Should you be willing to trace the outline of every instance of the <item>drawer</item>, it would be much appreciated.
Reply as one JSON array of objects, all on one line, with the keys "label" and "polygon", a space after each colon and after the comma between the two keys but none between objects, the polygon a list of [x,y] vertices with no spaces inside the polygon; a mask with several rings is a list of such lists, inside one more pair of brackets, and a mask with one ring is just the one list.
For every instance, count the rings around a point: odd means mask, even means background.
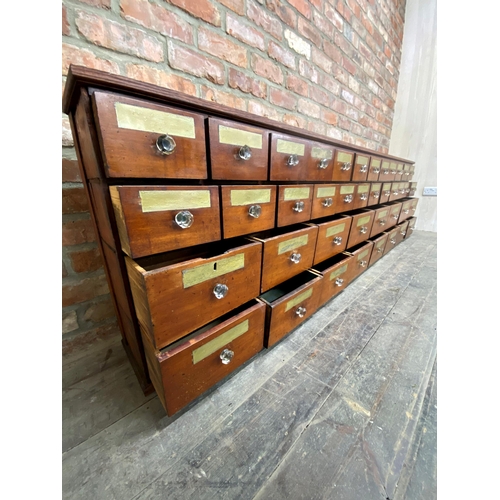
[{"label": "drawer", "polygon": [[408,164],[404,164],[403,169],[403,173],[402,178],[404,181],[408,181],[409,180],[410,170],[410,165]]},{"label": "drawer", "polygon": [[380,204],[388,202],[390,198],[392,191],[392,183],[383,183],[382,186],[379,201]]},{"label": "drawer", "polygon": [[354,162],[354,153],[346,150],[341,150],[337,149],[335,152],[334,158],[333,175],[331,180],[338,182],[347,182],[351,180],[352,173],[352,169]]},{"label": "drawer", "polygon": [[410,214],[410,215],[414,216],[416,212],[417,207],[419,199],[420,198],[413,198],[411,203]]},{"label": "drawer", "polygon": [[397,234],[399,230],[396,225],[396,227],[391,230],[387,232],[387,239],[383,255],[385,255],[396,246],[397,242]]},{"label": "drawer", "polygon": [[263,246],[262,277],[260,292],[266,291],[282,282],[287,280],[312,266],[314,257],[318,232],[318,226],[314,225],[300,225],[299,229],[292,231],[277,231],[269,236],[265,235],[253,238],[256,241],[261,242]]},{"label": "drawer", "polygon": [[384,255],[384,251],[388,237],[388,233],[383,234],[369,240],[373,242],[373,247],[368,267],[372,266],[376,262]]},{"label": "drawer", "polygon": [[211,167],[211,179],[241,180],[268,180],[268,151],[269,135],[268,131],[227,120],[209,118],[209,132]]},{"label": "drawer", "polygon": [[322,291],[322,277],[308,270],[301,274],[285,282],[261,295],[260,299],[266,303],[267,309],[265,346],[269,347],[273,345],[297,327],[313,314],[318,309]]},{"label": "drawer", "polygon": [[396,222],[391,223],[390,215],[390,211],[392,207],[389,205],[384,205],[374,210],[374,220],[372,228],[370,234],[370,239],[377,235],[388,229],[388,228],[393,226]]},{"label": "drawer", "polygon": [[286,186],[280,185],[278,188],[277,221],[277,226],[280,227],[310,220],[311,216],[312,202],[312,198],[314,187],[313,185],[302,185]]},{"label": "drawer", "polygon": [[398,224],[404,221],[410,217],[412,216],[411,209],[412,200],[407,200],[402,202],[402,206],[400,214],[398,220]]},{"label": "drawer", "polygon": [[415,230],[415,226],[417,219],[416,217],[410,217],[412,218],[408,219],[408,226],[407,231],[405,237],[405,239],[409,237],[413,232]]},{"label": "drawer", "polygon": [[403,179],[403,172],[404,166],[402,163],[398,163],[397,162],[396,167],[395,181],[401,181],[406,179]]},{"label": "drawer", "polygon": [[393,201],[397,200],[401,198],[401,183],[392,182],[391,194],[389,198],[389,201]]},{"label": "drawer", "polygon": [[[371,157],[366,155],[360,154],[356,154],[352,174],[351,180],[357,182],[362,182],[367,181],[369,172],[370,164]],[[378,180],[378,174],[376,180]]]},{"label": "drawer", "polygon": [[369,238],[373,223],[375,211],[371,210],[362,210],[356,211],[349,214],[353,218],[347,246],[348,249]]},{"label": "drawer", "polygon": [[311,150],[308,170],[305,179],[309,181],[331,181],[333,174],[333,165],[334,147],[322,143],[312,142],[311,145]]},{"label": "drawer", "polygon": [[411,182],[410,185],[410,190],[408,194],[408,195],[412,197],[415,196],[416,191],[417,187],[417,182]]},{"label": "drawer", "polygon": [[369,196],[370,188],[370,183],[360,184],[356,185],[356,188],[354,198],[351,209],[356,209],[363,208],[367,206]]},{"label": "drawer", "polygon": [[379,204],[380,196],[381,196],[382,184],[380,183],[372,183],[370,186],[370,190],[368,199],[367,206],[375,205]]},{"label": "drawer", "polygon": [[391,162],[388,160],[382,160],[381,169],[378,180],[384,182],[393,181],[394,179],[394,174],[391,173]]},{"label": "drawer", "polygon": [[408,179],[406,180],[410,181],[412,180],[414,175],[415,169],[415,165],[411,165],[409,171]]},{"label": "drawer", "polygon": [[396,244],[398,244],[402,242],[405,238],[407,231],[408,225],[408,221],[406,221],[402,223],[397,225],[398,231],[396,234]]},{"label": "drawer", "polygon": [[393,202],[387,205],[390,207],[390,208],[388,224],[387,223],[386,230],[387,230],[391,228],[396,225],[399,219],[401,213],[402,207],[402,202]]},{"label": "drawer", "polygon": [[123,251],[131,257],[136,258],[215,241],[221,238],[218,186],[110,186],[110,192]]},{"label": "drawer", "polygon": [[179,411],[253,357],[263,349],[266,305],[254,299],[252,302],[218,319],[159,352],[150,352],[152,347],[146,346],[147,359],[151,369],[153,382],[169,416]]},{"label": "drawer", "polygon": [[93,97],[104,160],[105,169],[107,177],[131,177],[201,179],[207,179],[207,170],[204,115],[185,111],[142,100],[99,91],[95,91]]},{"label": "drawer", "polygon": [[339,193],[338,206],[336,211],[337,213],[342,212],[353,210],[355,202],[356,202],[357,186],[356,184],[345,184],[339,186]]},{"label": "drawer", "polygon": [[333,256],[342,252],[346,249],[352,221],[352,217],[344,215],[338,215],[325,222],[320,221],[316,222],[318,229],[317,241],[313,264],[315,265]]},{"label": "drawer", "polygon": [[311,151],[311,145],[310,141],[287,135],[272,132],[271,137],[270,162],[270,181],[307,180]]},{"label": "drawer", "polygon": [[404,193],[404,197],[406,197],[410,196],[410,190],[411,190],[410,186],[410,182],[403,182],[402,185],[402,192]]},{"label": "drawer", "polygon": [[312,202],[311,219],[315,219],[336,214],[342,210],[339,208],[340,202],[340,185],[336,184],[315,184],[314,189]]},{"label": "drawer", "polygon": [[224,238],[230,238],[243,235],[272,229],[275,225],[276,197],[277,186],[221,186],[222,208],[222,222]]},{"label": "drawer", "polygon": [[354,257],[344,252],[314,266],[313,270],[317,272],[323,276],[323,283],[322,292],[319,304],[320,307],[332,298],[337,295],[347,287],[351,281],[354,271]]},{"label": "drawer", "polygon": [[260,292],[260,279],[262,252],[262,244],[244,239],[239,246],[235,243],[217,243],[195,256],[190,255],[189,260],[185,260],[185,254],[180,251],[154,257],[149,257],[136,261],[126,257],[127,269],[131,284],[135,308],[139,321],[155,348],[160,349],[174,342],[204,325],[256,297]]},{"label": "drawer", "polygon": [[381,166],[382,160],[379,158],[371,157],[371,160],[367,178],[366,180],[369,181],[378,181],[381,170]]},{"label": "drawer", "polygon": [[352,281],[361,275],[368,267],[369,262],[371,257],[372,250],[374,245],[372,241],[367,241],[357,245],[345,253],[347,253],[353,256],[352,272],[351,277],[351,281]]}]

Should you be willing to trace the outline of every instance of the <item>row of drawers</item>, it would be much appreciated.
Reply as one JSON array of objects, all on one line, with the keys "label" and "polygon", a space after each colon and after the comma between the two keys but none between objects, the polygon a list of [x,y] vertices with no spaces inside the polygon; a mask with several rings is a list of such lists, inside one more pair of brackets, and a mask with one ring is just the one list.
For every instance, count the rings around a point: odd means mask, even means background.
[{"label": "row of drawers", "polygon": [[412,233],[416,218],[411,218],[379,236],[358,245],[348,252],[343,252],[328,260],[307,270],[230,312],[161,351],[156,351],[146,342],[147,359],[156,389],[169,415],[173,414],[186,406],[204,392],[249,360],[264,348],[272,346],[313,314],[316,310],[338,294],[367,269]]},{"label": "row of drawers", "polygon": [[366,154],[360,154],[326,144],[231,121],[206,116],[202,114],[169,107],[152,102],[101,91],[94,91],[92,98],[104,162],[105,173],[109,177],[200,179],[261,181],[333,181],[337,182],[390,181],[411,181],[415,169],[414,165],[397,162]]},{"label": "row of drawers", "polygon": [[412,195],[417,187],[406,183],[362,183],[358,184],[330,184],[261,186],[111,186],[110,191],[123,251],[133,259],[216,241],[255,233],[317,219],[396,200]]},{"label": "row of drawers", "polygon": [[395,202],[380,206],[376,210],[362,209],[354,211],[349,215],[336,215],[314,224],[300,224],[285,230],[272,231],[248,238],[244,238],[203,246],[197,254],[193,249],[187,254],[182,250],[135,260],[125,257],[138,319],[154,347],[160,349],[176,341],[198,328],[308,268],[364,241],[411,217],[412,213],[411,204],[419,200],[411,199],[404,202]]}]

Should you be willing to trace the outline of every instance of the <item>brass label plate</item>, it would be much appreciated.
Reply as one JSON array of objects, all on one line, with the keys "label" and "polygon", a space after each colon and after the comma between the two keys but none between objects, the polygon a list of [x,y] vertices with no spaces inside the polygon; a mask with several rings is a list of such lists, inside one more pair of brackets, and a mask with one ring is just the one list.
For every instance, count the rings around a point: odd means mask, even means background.
[{"label": "brass label plate", "polygon": [[384,184],[383,185],[382,190],[384,191],[392,189],[391,188],[391,183],[386,183]]},{"label": "brass label plate", "polygon": [[371,215],[369,215],[364,217],[363,217],[358,220],[357,223],[357,227],[361,226],[369,222],[371,218]]},{"label": "brass label plate", "polygon": [[312,296],[313,290],[313,286],[306,291],[300,294],[286,303],[285,312],[286,312],[303,301]]},{"label": "brass label plate", "polygon": [[331,197],[335,196],[336,188],[337,187],[319,187],[317,191],[317,198],[327,197]]},{"label": "brass label plate", "polygon": [[348,162],[350,163],[351,162],[353,158],[353,154],[348,153],[344,152],[338,152],[337,155],[337,161],[345,163]]},{"label": "brass label plate", "polygon": [[360,253],[357,257],[357,259],[358,261],[362,259],[367,256],[370,250],[371,249],[368,249]]},{"label": "brass label plate", "polygon": [[371,163],[371,167],[376,167],[376,168],[380,167],[381,160],[379,159],[372,158]]},{"label": "brass label plate", "polygon": [[372,184],[371,187],[371,191],[373,192],[380,191],[381,188],[381,184]]},{"label": "brass label plate", "polygon": [[245,268],[245,254],[241,253],[234,256],[224,258],[186,270],[182,271],[183,288],[187,288],[240,269]]},{"label": "brass label plate", "polygon": [[203,208],[211,208],[211,199],[209,190],[189,190],[155,191],[149,190],[147,191],[139,191],[140,202],[143,213],[163,211],[192,209]]},{"label": "brass label plate", "polygon": [[311,153],[311,157],[317,159],[327,159],[331,160],[333,157],[333,150],[331,149],[326,149],[319,147],[313,147]]},{"label": "brass label plate", "polygon": [[385,169],[389,169],[390,167],[390,162],[388,161],[383,161],[382,164],[382,168]]},{"label": "brass label plate", "polygon": [[346,224],[344,223],[328,228],[326,232],[326,236],[327,238],[334,235],[338,234],[344,231],[345,229]]},{"label": "brass label plate", "polygon": [[241,146],[247,145],[251,148],[258,149],[262,149],[262,145],[263,141],[262,134],[255,133],[221,125],[219,125],[219,142],[222,144]]},{"label": "brass label plate", "polygon": [[346,264],[341,267],[330,273],[329,279],[332,280],[335,278],[336,278],[347,271],[348,265],[349,264]]},{"label": "brass label plate", "polygon": [[399,213],[399,212],[401,208],[401,206],[396,206],[391,209],[391,214]]},{"label": "brass label plate", "polygon": [[301,247],[307,245],[309,236],[310,235],[306,234],[301,236],[290,239],[279,243],[278,248],[278,255],[282,254]]},{"label": "brass label plate", "polygon": [[241,206],[253,204],[260,204],[269,203],[271,199],[271,189],[254,189],[250,190],[230,190],[230,202],[231,206]]},{"label": "brass label plate", "polygon": [[384,237],[383,239],[376,244],[376,248],[379,248],[385,245],[386,243],[386,241],[387,237]]},{"label": "brass label plate", "polygon": [[396,170],[397,168],[396,163],[392,162],[391,161],[390,166],[391,170]]},{"label": "brass label plate", "polygon": [[403,164],[397,164],[397,171],[402,171],[403,169]]},{"label": "brass label plate", "polygon": [[209,356],[245,333],[249,330],[249,321],[247,318],[246,320],[223,333],[192,352],[192,356],[193,364],[196,364]]},{"label": "brass label plate", "polygon": [[354,193],[355,186],[341,186],[340,189],[340,193],[341,195],[346,194],[350,194]]},{"label": "brass label plate", "polygon": [[402,208],[406,210],[406,209],[410,209],[408,208],[410,207],[412,202],[410,201],[406,202],[405,202],[402,207]]},{"label": "brass label plate", "polygon": [[369,160],[369,157],[363,156],[358,155],[356,161],[357,164],[365,165],[368,164]]},{"label": "brass label plate", "polygon": [[277,141],[277,152],[280,153],[290,154],[295,154],[299,156],[304,156],[305,152],[305,145],[303,144],[293,142],[285,140],[279,139]]},{"label": "brass label plate", "polygon": [[388,210],[384,210],[380,212],[379,211],[378,218],[379,219],[381,219],[387,216],[388,212]]},{"label": "brass label plate", "polygon": [[358,188],[358,194],[361,193],[367,193],[369,191],[370,185],[368,184],[366,185],[359,185]]},{"label": "brass label plate", "polygon": [[310,187],[306,187],[304,188],[285,188],[284,191],[284,201],[290,201],[304,199],[308,199],[310,196]]},{"label": "brass label plate", "polygon": [[119,102],[115,102],[115,109],[118,128],[135,130],[162,134],[193,139],[196,139],[194,118],[156,110],[126,104]]}]

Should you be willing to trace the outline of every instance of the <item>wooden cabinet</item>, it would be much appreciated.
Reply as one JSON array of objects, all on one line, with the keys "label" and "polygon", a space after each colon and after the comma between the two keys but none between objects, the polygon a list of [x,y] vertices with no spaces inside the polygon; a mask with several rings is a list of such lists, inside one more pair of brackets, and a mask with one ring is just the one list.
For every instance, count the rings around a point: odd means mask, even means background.
[{"label": "wooden cabinet", "polygon": [[415,168],[411,161],[371,151],[278,122],[156,86],[86,68],[70,66],[63,98],[63,111],[69,115],[83,183],[88,199],[124,346],[144,392],[155,389],[169,416],[178,412],[265,348],[280,341],[393,247],[410,236],[415,226],[416,199],[405,198],[416,189],[410,182]]}]

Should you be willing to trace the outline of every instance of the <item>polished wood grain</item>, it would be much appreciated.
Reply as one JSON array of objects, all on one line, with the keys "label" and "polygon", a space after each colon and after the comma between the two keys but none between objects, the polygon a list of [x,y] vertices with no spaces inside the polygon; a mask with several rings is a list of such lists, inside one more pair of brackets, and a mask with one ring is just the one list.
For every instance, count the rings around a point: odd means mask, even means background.
[{"label": "polished wood grain", "polygon": [[381,204],[389,202],[390,197],[392,192],[392,183],[390,182],[384,182],[383,184],[382,182],[381,195],[380,193],[379,203]]},{"label": "polished wood grain", "polygon": [[403,177],[404,164],[398,162],[396,168],[395,180],[396,182],[404,180]]},{"label": "polished wood grain", "polygon": [[311,219],[315,219],[328,216],[331,216],[339,212],[340,198],[340,184],[315,184],[314,189],[312,202]]},{"label": "polished wood grain", "polygon": [[[312,199],[314,188],[314,184],[301,184],[299,185],[278,185],[278,192],[277,215],[277,227],[281,227],[310,220],[312,207]],[[292,190],[299,189],[308,190],[308,197],[300,195],[295,197]],[[304,206],[301,212],[295,210],[299,202],[303,202]],[[292,192],[292,196],[288,194]]]},{"label": "polished wood grain", "polygon": [[338,192],[339,190],[339,196],[337,202],[337,208],[336,213],[341,213],[353,210],[356,199],[357,184],[351,183],[349,184],[345,184],[339,185]]},{"label": "polished wood grain", "polygon": [[392,202],[388,204],[387,204],[390,208],[389,220],[387,225],[385,229],[386,231],[391,228],[397,224],[399,219],[403,203],[401,202]]},{"label": "polished wood grain", "polygon": [[[247,185],[243,186],[231,185],[223,185],[221,190],[223,238],[229,238],[264,231],[275,227],[277,186],[267,185],[263,186]],[[258,193],[269,190],[269,201],[260,201],[259,198],[255,198],[259,202],[245,201],[245,194],[248,194],[247,199],[252,200],[251,192],[256,192]],[[260,214],[257,218],[251,215],[252,212],[251,207],[260,206]],[[236,200],[239,191],[241,200]]]},{"label": "polished wood grain", "polygon": [[374,182],[379,181],[379,178],[381,170],[382,158],[374,156],[371,156],[370,165],[366,181]]},{"label": "polished wood grain", "polygon": [[[349,182],[351,179],[353,171],[354,157],[354,152],[344,149],[336,149],[335,153],[334,160],[333,174],[331,180],[335,182]],[[344,155],[347,159],[343,160]],[[347,169],[344,169],[344,164]],[[349,166],[346,165],[348,162]]]},{"label": "polished wood grain", "polygon": [[[203,114],[188,112],[168,106],[155,104],[154,102],[122,96],[106,92],[94,92],[93,97],[95,112],[102,148],[102,154],[105,161],[105,169],[107,177],[132,177],[200,179],[207,179],[207,167],[205,137],[204,118]],[[116,108],[118,104],[133,106],[141,109],[152,110],[192,119],[194,128],[195,138],[190,138],[178,136],[175,131],[149,132],[119,127],[117,119]],[[176,144],[175,149],[172,154],[168,155],[161,154],[156,145],[156,140],[163,134],[171,135],[174,139]]]},{"label": "polished wood grain", "polygon": [[382,183],[376,182],[378,183],[371,183],[370,186],[369,198],[368,199],[367,206],[370,206],[379,204],[380,197],[382,192]]},{"label": "polished wood grain", "polygon": [[[219,180],[246,180],[251,181],[268,180],[269,132],[261,128],[253,127],[234,121],[214,118],[209,118],[208,121],[211,168],[211,178]],[[235,129],[247,133],[255,134],[261,136],[261,145],[251,147],[251,157],[247,160],[240,158],[238,154],[241,147],[248,144],[243,141],[234,140],[232,144],[221,142],[220,135],[222,129],[229,130]]]},{"label": "polished wood grain", "polygon": [[378,180],[385,183],[386,182],[390,182],[394,181],[394,175],[391,171],[391,161],[387,159],[382,159],[381,168],[381,169]]},{"label": "polished wood grain", "polygon": [[114,225],[111,219],[113,215],[113,209],[108,186],[97,179],[95,179],[88,182],[89,193],[91,200],[95,219],[99,228],[100,237],[105,241],[107,245],[114,249],[115,249],[115,234],[113,229]]},{"label": "polished wood grain", "polygon": [[386,232],[387,236],[387,241],[385,246],[383,256],[384,254],[384,256],[396,246],[397,242],[397,238],[398,228],[396,227]]},{"label": "polished wood grain", "polygon": [[384,233],[382,234],[370,239],[373,243],[373,248],[371,254],[370,260],[368,266],[369,267],[371,266],[381,258],[383,257],[386,244],[387,243],[388,233]]},{"label": "polished wood grain", "polygon": [[357,184],[356,187],[354,198],[351,209],[356,209],[365,208],[368,203],[370,192],[370,183],[363,183],[361,184]]},{"label": "polished wood grain", "polygon": [[[368,180],[368,176],[370,172],[371,156],[356,153],[354,163],[351,179],[354,182],[364,182]],[[378,180],[378,174],[377,177],[375,180]]]},{"label": "polished wood grain", "polygon": [[370,234],[370,239],[377,235],[385,231],[389,228],[393,226],[395,221],[391,218],[391,214],[390,212],[392,207],[389,205],[382,205],[374,208],[374,220]]},{"label": "polished wood grain", "polygon": [[353,256],[353,269],[351,277],[351,281],[357,278],[364,272],[368,269],[372,251],[374,244],[372,241],[368,240],[357,245],[353,248],[347,252]]},{"label": "polished wood grain", "polygon": [[419,200],[419,198],[413,198],[412,200],[410,212],[411,215],[414,216],[416,212],[417,207]]},{"label": "polished wood grain", "polygon": [[333,256],[342,252],[346,249],[352,222],[352,217],[345,215],[338,215],[333,217],[328,221],[316,223],[318,227],[318,234],[313,264],[315,265]]},{"label": "polished wood grain", "polygon": [[[311,151],[307,171],[306,181],[322,181],[327,182],[332,180],[334,163],[333,161],[335,148],[332,146],[322,142],[311,142]],[[322,162],[323,158],[326,162]]]},{"label": "polished wood grain", "polygon": [[398,224],[404,221],[410,217],[412,216],[411,208],[412,202],[412,200],[407,200],[402,202],[402,206],[399,217],[397,222]]},{"label": "polished wood grain", "polygon": [[405,221],[397,225],[398,231],[396,235],[396,240],[397,244],[401,243],[405,238],[407,231],[409,221]]},{"label": "polished wood grain", "polygon": [[347,250],[363,241],[367,240],[370,236],[370,234],[373,224],[375,214],[374,210],[363,209],[351,213],[353,219],[347,245]]},{"label": "polished wood grain", "polygon": [[[311,149],[311,141],[284,134],[273,132],[271,134],[270,159],[270,181],[286,181],[309,180],[309,169]],[[298,164],[292,166],[287,163],[293,154],[297,154]],[[288,152],[279,152],[283,149],[291,149]],[[297,153],[291,153],[296,149],[301,151]],[[283,144],[290,147],[284,148]]]},{"label": "polished wood grain", "polygon": [[406,239],[414,233],[412,232],[414,232],[417,219],[416,217],[410,217],[412,218],[408,219],[408,226],[406,236],[405,234],[405,239]]},{"label": "polished wood grain", "polygon": [[320,307],[345,289],[351,283],[354,272],[354,267],[355,261],[353,256],[344,252],[319,264],[317,264],[312,268],[323,276],[323,281],[322,292],[319,305]]}]

